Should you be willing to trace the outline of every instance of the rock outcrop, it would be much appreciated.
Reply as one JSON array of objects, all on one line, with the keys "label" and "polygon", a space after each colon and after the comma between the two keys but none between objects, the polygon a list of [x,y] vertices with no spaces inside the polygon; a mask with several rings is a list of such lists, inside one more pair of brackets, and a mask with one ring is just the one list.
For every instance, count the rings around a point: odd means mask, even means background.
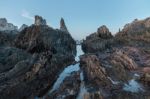
[{"label": "rock outcrop", "polygon": [[126,45],[132,46],[143,47],[143,46],[145,47],[149,46],[150,40],[150,18],[147,18],[143,20],[137,20],[137,19],[130,23],[125,25],[123,29],[121,30],[123,31],[118,32],[115,37],[116,37],[117,40],[122,43]]},{"label": "rock outcrop", "polygon": [[40,16],[36,15],[35,17],[35,21],[34,25],[38,25],[36,26],[43,25],[47,25],[46,20],[44,19]]},{"label": "rock outcrop", "polygon": [[[43,51],[53,50],[54,52],[66,54],[69,53],[75,56],[76,54],[76,43],[73,39],[70,34],[64,31],[58,30],[56,30],[47,26],[48,25],[39,25],[35,24],[27,28],[20,32],[20,36],[19,34],[15,41],[15,46],[19,48],[23,49],[31,53],[35,53],[35,52],[39,53]],[[42,20],[41,16],[40,19],[41,20]],[[35,20],[36,22],[36,19]]]},{"label": "rock outcrop", "polygon": [[100,88],[100,86],[105,87],[107,87],[111,85],[111,81],[107,78],[107,75],[104,68],[100,65],[99,59],[94,55],[85,55],[81,56],[80,60],[80,64],[82,65],[80,65],[82,72],[83,70],[84,79],[87,84],[87,85],[91,85],[97,87],[99,86]]},{"label": "rock outcrop", "polygon": [[108,28],[104,25],[100,27],[99,27],[97,31],[97,35],[101,38],[105,38],[103,39],[107,38],[105,39],[109,38],[112,38],[112,35]]},{"label": "rock outcrop", "polygon": [[[41,97],[47,93],[50,88],[51,88],[58,76],[61,71],[67,66],[73,63],[74,61],[74,57],[76,54],[76,43],[70,34],[60,30],[56,30],[51,28],[46,25],[46,21],[41,17],[37,16],[35,18],[35,24],[32,25],[23,29],[20,33],[17,34],[17,37],[13,38],[12,43],[11,45],[7,44],[8,36],[4,35],[4,37],[0,36],[2,39],[0,43],[5,43],[0,45],[0,99],[32,99],[36,97]],[[8,43],[10,42],[9,40]]]},{"label": "rock outcrop", "polygon": [[60,30],[68,32],[68,30],[65,24],[65,22],[63,18],[61,18],[60,23]]},{"label": "rock outcrop", "polygon": [[18,31],[20,32],[29,26],[25,24],[23,24],[19,29]]},{"label": "rock outcrop", "polygon": [[87,36],[85,40],[83,40],[82,47],[83,51],[87,53],[92,53],[98,51],[102,51],[108,49],[110,49],[112,46],[114,42],[113,36],[111,35],[111,31],[110,33],[107,27],[103,25],[104,26],[99,27],[96,33],[90,34],[92,35]]},{"label": "rock outcrop", "polygon": [[13,25],[12,23],[8,23],[6,19],[7,18],[0,18],[0,31],[13,31],[13,30],[17,31],[18,29],[18,27]]},{"label": "rock outcrop", "polygon": [[13,45],[13,43],[16,37],[18,32],[16,31],[0,31],[0,46],[5,45],[5,46],[9,46]]},{"label": "rock outcrop", "polygon": [[[124,27],[121,31],[119,28],[119,32],[114,36],[113,37],[106,26],[99,27],[97,31],[97,32],[94,33],[86,37],[82,44],[82,48],[86,55],[81,56],[81,62],[80,60],[81,68],[84,73],[85,81],[85,85],[88,91],[89,92],[85,95],[87,99],[93,99],[95,98],[90,98],[97,92],[99,92],[98,96],[100,97],[98,98],[115,99],[149,99],[150,95],[150,59],[149,61],[150,55],[150,18],[146,18],[148,19],[140,20],[134,20],[133,22],[126,25]],[[102,87],[103,83],[104,82],[108,82],[108,81],[112,82],[105,85],[110,85],[110,87],[107,87],[107,91],[106,89]],[[98,72],[99,68],[104,68],[101,70],[106,70],[103,74]],[[96,78],[100,80],[96,80],[99,83],[94,83]],[[102,81],[100,81],[101,77],[104,77]],[[92,79],[92,77],[95,77],[95,79]],[[101,65],[96,65],[96,64],[100,64]],[[92,86],[92,88],[90,87],[88,86]],[[94,55],[95,57],[92,56]],[[98,76],[93,76],[96,75]]]}]

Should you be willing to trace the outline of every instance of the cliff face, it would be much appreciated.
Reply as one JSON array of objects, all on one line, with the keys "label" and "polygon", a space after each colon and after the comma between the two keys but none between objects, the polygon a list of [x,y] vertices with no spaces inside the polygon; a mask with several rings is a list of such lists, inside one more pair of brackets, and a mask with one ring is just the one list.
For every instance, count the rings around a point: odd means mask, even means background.
[{"label": "cliff face", "polygon": [[[59,74],[65,67],[66,66],[74,62],[74,57],[76,54],[76,44],[74,40],[68,32],[62,31],[57,29],[57,30],[47,26],[46,23],[45,19],[39,16],[35,16],[35,24],[25,28],[16,36],[7,43],[6,42],[5,40],[8,40],[8,36],[3,35],[3,39],[1,43],[0,49],[0,98],[3,99],[10,99],[10,97],[14,99],[23,99],[23,98],[27,99],[32,99],[36,97],[37,96],[43,96],[52,86],[57,78]],[[3,44],[2,43],[5,43],[5,45]]]}]

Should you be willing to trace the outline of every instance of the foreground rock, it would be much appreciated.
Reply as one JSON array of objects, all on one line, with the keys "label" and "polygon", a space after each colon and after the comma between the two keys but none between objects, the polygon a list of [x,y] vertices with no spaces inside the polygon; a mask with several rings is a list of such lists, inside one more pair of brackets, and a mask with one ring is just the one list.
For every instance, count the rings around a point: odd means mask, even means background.
[{"label": "foreground rock", "polygon": [[[56,30],[51,28],[47,26],[45,21],[42,17],[36,16],[35,19],[35,24],[24,29],[18,34],[13,43],[11,46],[7,45],[1,45],[0,52],[0,95],[1,93],[0,98],[3,99],[32,99],[36,97],[42,97],[51,88],[58,76],[61,71],[67,66],[73,63],[74,61],[74,57],[76,53],[76,44],[70,34],[60,30]],[[6,44],[5,39],[8,39],[8,37],[4,35],[4,44],[5,42]]]},{"label": "foreground rock", "polygon": [[77,96],[80,88],[80,81],[81,83],[80,78],[80,72],[74,72],[71,74],[72,75],[66,78],[65,79],[61,85],[60,84],[60,88],[46,96],[44,97],[47,99],[55,99],[53,98],[58,99],[76,99]]},{"label": "foreground rock", "polygon": [[85,55],[81,56],[80,62],[81,64],[81,70],[83,70],[84,78],[86,83],[89,84],[93,84],[95,86],[103,86],[105,87],[111,85],[111,83],[109,79],[108,80],[107,75],[104,68],[100,65],[98,58],[94,55]]}]

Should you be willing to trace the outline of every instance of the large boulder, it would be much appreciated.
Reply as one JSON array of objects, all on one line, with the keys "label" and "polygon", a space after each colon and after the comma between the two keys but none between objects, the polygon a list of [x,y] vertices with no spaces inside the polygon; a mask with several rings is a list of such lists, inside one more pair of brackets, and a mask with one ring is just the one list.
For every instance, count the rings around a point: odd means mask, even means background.
[{"label": "large boulder", "polygon": [[113,37],[111,33],[110,31],[109,33],[109,29],[104,25],[100,27],[99,27],[96,33],[90,34],[92,35],[87,36],[85,40],[83,40],[82,47],[83,51],[87,53],[91,53],[103,51],[107,49],[110,49],[112,46],[114,42]]},{"label": "large boulder", "polygon": [[112,38],[112,35],[108,28],[104,25],[100,27],[99,27],[97,31],[97,35],[101,38],[107,38],[105,39],[109,38]]}]

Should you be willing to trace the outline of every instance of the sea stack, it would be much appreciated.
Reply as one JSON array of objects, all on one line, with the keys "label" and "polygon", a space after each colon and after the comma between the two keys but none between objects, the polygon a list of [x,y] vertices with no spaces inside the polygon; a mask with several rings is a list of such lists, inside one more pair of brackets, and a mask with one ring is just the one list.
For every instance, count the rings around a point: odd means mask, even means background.
[{"label": "sea stack", "polygon": [[63,18],[61,18],[60,23],[60,30],[68,32],[68,30],[66,26]]},{"label": "sea stack", "polygon": [[34,25],[38,25],[36,26],[43,25],[47,25],[46,20],[41,17],[42,16],[35,15],[35,21]]}]

